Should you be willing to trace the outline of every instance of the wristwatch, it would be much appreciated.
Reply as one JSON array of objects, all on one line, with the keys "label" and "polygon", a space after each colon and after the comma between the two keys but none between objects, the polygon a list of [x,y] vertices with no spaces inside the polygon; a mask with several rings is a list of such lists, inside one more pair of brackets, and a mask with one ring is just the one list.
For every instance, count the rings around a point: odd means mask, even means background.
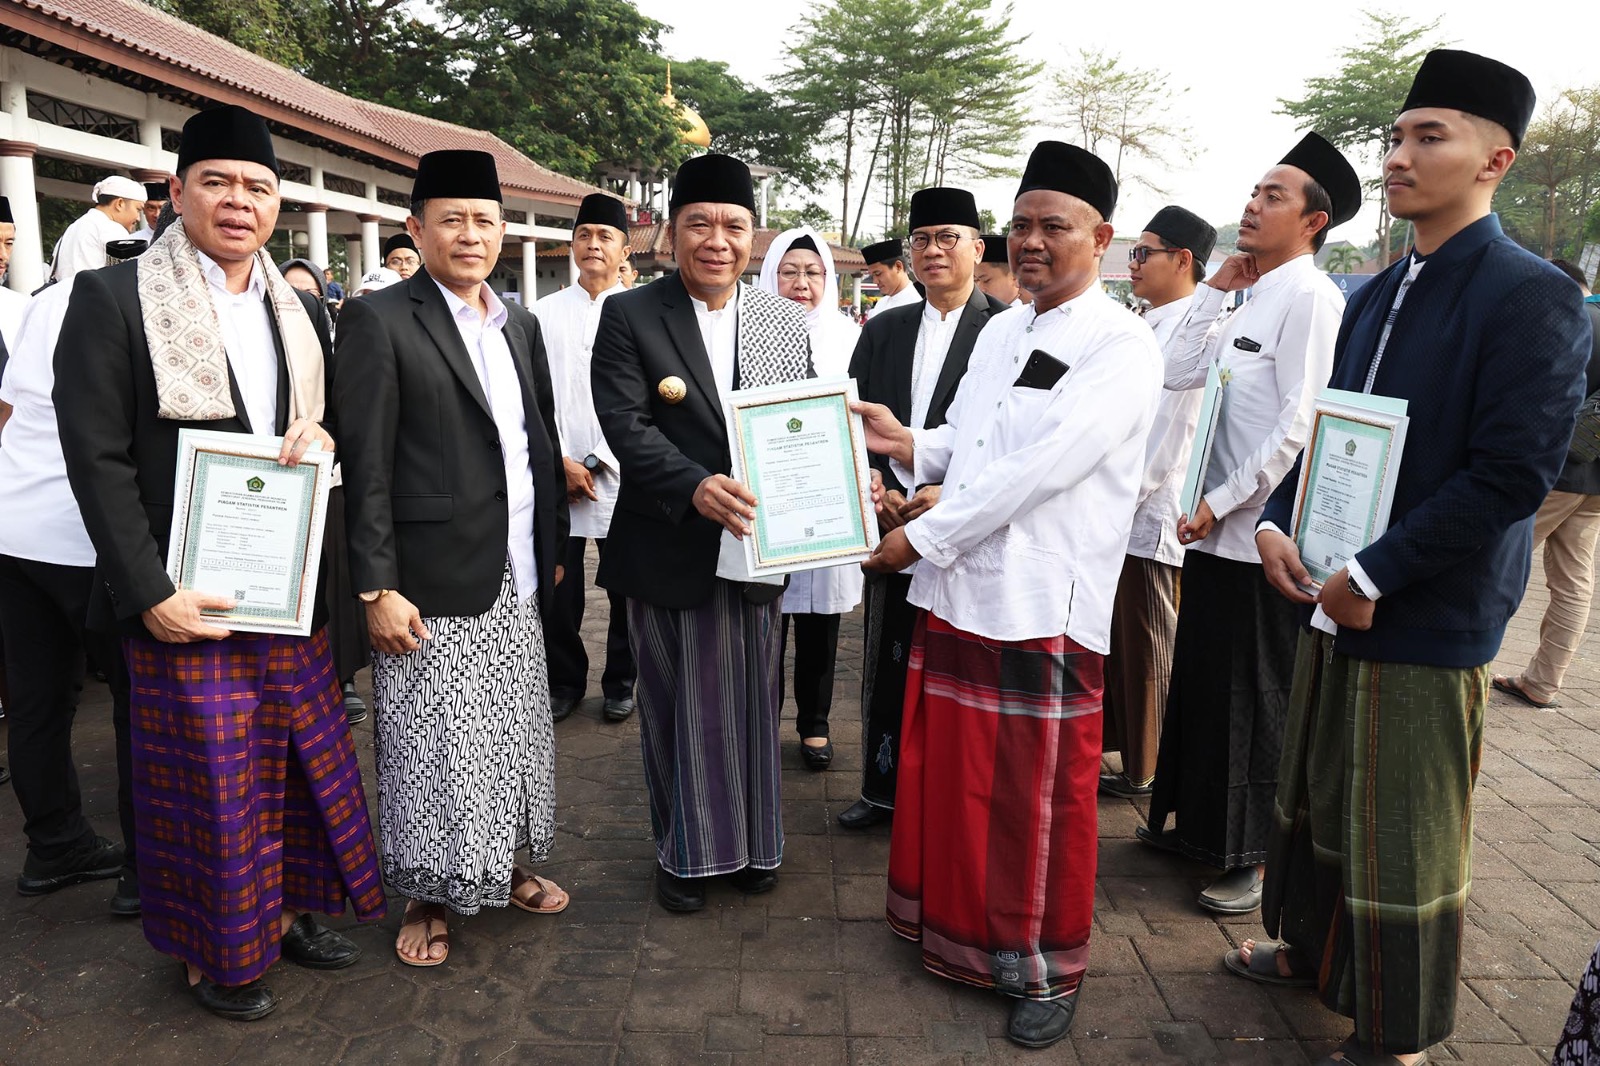
[{"label": "wristwatch", "polygon": [[1369,596],[1356,579],[1353,574],[1347,574],[1347,586],[1351,594],[1362,600],[1370,600]]},{"label": "wristwatch", "polygon": [[581,462],[584,468],[592,473],[600,467],[601,463],[600,459],[593,453],[588,453]]},{"label": "wristwatch", "polygon": [[369,604],[375,603],[380,599],[394,591],[390,589],[380,589],[376,590],[364,591],[358,594],[358,598],[364,603]]}]

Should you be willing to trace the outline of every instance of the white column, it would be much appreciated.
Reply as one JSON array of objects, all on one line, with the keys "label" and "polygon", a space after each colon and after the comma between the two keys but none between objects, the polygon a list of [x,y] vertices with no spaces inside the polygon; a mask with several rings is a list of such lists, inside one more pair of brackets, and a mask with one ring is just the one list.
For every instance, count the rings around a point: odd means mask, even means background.
[{"label": "white column", "polygon": [[305,206],[308,235],[308,248],[307,257],[320,267],[325,268],[330,265],[327,224],[328,206],[321,204],[309,204]]},{"label": "white column", "polygon": [[522,294],[524,307],[531,307],[532,303],[538,299],[537,268],[537,241],[531,237],[525,237],[521,246],[522,257]]},{"label": "white column", "polygon": [[357,216],[361,224],[362,274],[373,271],[382,265],[380,261],[381,243],[379,239],[379,215],[362,214]]},{"label": "white column", "polygon": [[364,272],[361,268],[363,250],[360,238],[346,237],[346,260],[349,279],[348,289],[353,289],[355,284]]},{"label": "white column", "polygon": [[759,224],[761,228],[768,228],[768,206],[771,181],[771,174],[762,178],[760,184],[759,215]]},{"label": "white column", "polygon": [[15,240],[6,281],[9,289],[26,294],[34,291],[44,283],[47,264],[44,256],[34,176],[34,155],[38,146],[24,142],[0,141],[0,188],[9,200],[15,224]]},{"label": "white column", "polygon": [[853,276],[853,304],[856,311],[859,314],[862,304],[862,274],[857,274]]}]

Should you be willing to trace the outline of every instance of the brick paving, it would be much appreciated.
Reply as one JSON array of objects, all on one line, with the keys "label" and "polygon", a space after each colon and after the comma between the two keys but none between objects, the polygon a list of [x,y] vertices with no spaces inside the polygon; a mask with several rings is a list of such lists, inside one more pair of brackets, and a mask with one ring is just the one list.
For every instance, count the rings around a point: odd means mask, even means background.
[{"label": "brick paving", "polygon": [[[137,923],[108,916],[109,881],[30,899],[0,891],[0,1063],[102,1063],[644,1063],[969,1064],[1012,1061],[1060,1063],[1313,1063],[1350,1032],[1308,992],[1265,989],[1224,973],[1220,954],[1259,929],[1255,916],[1219,921],[1193,904],[1211,871],[1136,844],[1140,810],[1129,800],[1100,803],[1100,874],[1089,977],[1070,1041],[1042,1053],[1019,1050],[1005,1040],[1006,1005],[997,997],[936,979],[921,969],[915,947],[892,937],[882,919],[889,830],[847,834],[832,818],[858,795],[860,617],[844,624],[833,720],[837,758],[832,771],[813,775],[801,766],[791,724],[784,742],[783,803],[787,845],[779,888],[759,898],[715,888],[700,915],[669,915],[652,902],[653,857],[634,722],[605,724],[595,698],[557,728],[559,831],[548,873],[573,893],[572,907],[554,918],[501,910],[453,921],[450,961],[436,970],[402,967],[391,952],[397,917],[366,927],[336,918],[366,950],[358,965],[331,975],[280,964],[268,978],[282,1004],[270,1018],[246,1025],[213,1020],[183,994],[179,967],[145,945]],[[1475,871],[1457,1033],[1433,1058],[1495,1065],[1545,1062],[1600,930],[1600,644],[1593,624],[1558,711],[1540,712],[1494,697],[1477,799]],[[113,763],[105,689],[91,683],[79,716],[78,743],[87,810],[102,833],[115,834]],[[1545,598],[1537,563],[1533,587],[1496,667],[1516,670],[1531,652]],[[21,867],[21,816],[9,798],[0,801],[0,840],[8,878]],[[601,646],[604,602],[592,597],[590,647]],[[371,790],[371,722],[355,729]]]}]

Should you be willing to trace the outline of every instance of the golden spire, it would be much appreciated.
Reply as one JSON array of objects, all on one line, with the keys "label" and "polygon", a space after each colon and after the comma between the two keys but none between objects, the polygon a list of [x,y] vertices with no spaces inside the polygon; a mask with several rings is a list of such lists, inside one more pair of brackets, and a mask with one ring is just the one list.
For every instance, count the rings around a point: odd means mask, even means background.
[{"label": "golden spire", "polygon": [[662,100],[669,110],[679,115],[690,128],[680,133],[682,142],[702,148],[709,148],[711,144],[711,134],[707,125],[697,112],[678,101],[672,91],[671,76],[671,61],[667,62],[666,87]]}]

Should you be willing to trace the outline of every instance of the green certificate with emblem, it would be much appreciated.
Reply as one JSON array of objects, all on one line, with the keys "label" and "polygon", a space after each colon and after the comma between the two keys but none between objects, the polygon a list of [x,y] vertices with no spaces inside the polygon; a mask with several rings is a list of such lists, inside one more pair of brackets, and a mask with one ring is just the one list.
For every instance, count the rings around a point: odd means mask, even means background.
[{"label": "green certificate with emblem", "polygon": [[758,501],[751,536],[738,541],[725,533],[725,549],[737,548],[742,558],[720,560],[718,576],[757,581],[795,571],[862,562],[878,544],[877,524],[870,497],[870,475],[861,418],[848,409],[858,396],[853,379],[809,380],[728,393],[723,399],[734,477],[749,487]]},{"label": "green certificate with emblem", "polygon": [[312,449],[293,467],[278,464],[283,438],[185,429],[181,430],[167,571],[176,586],[234,599],[237,605],[232,610],[205,612],[206,617],[234,631],[307,636],[311,632],[334,454]]},{"label": "green certificate with emblem", "polygon": [[1324,388],[1316,400],[1296,494],[1293,536],[1307,571],[1319,585],[1344,568],[1348,561],[1386,531],[1408,425],[1406,400]]}]

